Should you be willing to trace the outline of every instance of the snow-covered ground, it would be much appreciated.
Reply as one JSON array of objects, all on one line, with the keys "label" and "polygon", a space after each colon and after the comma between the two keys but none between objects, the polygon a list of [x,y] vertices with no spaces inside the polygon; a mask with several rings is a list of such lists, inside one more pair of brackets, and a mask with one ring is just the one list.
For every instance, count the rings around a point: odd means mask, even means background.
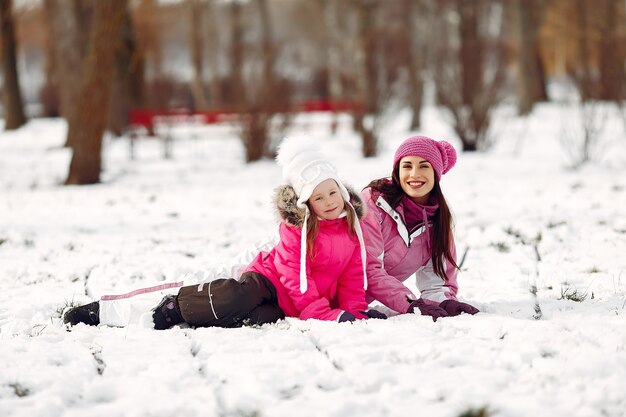
[{"label": "snow-covered ground", "polygon": [[[577,170],[569,169],[560,136],[579,120],[574,112],[566,116],[555,104],[539,107],[530,118],[520,119],[505,111],[497,119],[498,144],[487,153],[461,154],[457,166],[445,177],[442,185],[455,215],[458,249],[468,252],[459,277],[460,297],[482,309],[479,315],[441,319],[435,323],[428,317],[409,315],[345,324],[290,319],[258,328],[226,329],[176,328],[161,332],[138,327],[118,328],[78,326],[69,330],[60,322],[60,311],[69,303],[86,303],[105,293],[118,293],[164,281],[203,279],[239,263],[250,248],[276,237],[277,223],[271,204],[272,189],[281,183],[279,168],[270,160],[245,165],[241,145],[228,128],[193,128],[175,138],[172,160],[163,160],[161,146],[156,140],[139,140],[134,161],[130,160],[127,140],[106,140],[102,185],[63,187],[71,154],[62,147],[66,126],[61,120],[33,120],[20,131],[0,133],[0,416],[429,416],[489,415],[504,416],[626,416],[626,138],[618,117],[607,119],[602,158]],[[310,116],[298,120],[298,129],[320,139],[347,182],[360,189],[372,178],[388,175],[394,147],[408,136],[403,115],[383,132],[380,157],[365,160],[360,157],[359,143],[344,119],[336,136],[330,136],[326,117]],[[422,133],[460,145],[434,109],[425,110]],[[536,297],[529,291],[536,284]]]}]

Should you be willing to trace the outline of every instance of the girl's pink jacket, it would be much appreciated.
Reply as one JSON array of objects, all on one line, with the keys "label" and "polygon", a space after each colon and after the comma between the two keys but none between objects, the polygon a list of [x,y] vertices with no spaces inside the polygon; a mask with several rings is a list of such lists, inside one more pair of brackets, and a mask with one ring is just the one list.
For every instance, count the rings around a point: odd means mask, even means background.
[{"label": "girl's pink jacket", "polygon": [[[418,299],[402,282],[415,273],[417,287],[421,293],[421,298],[428,303],[437,304],[447,299],[456,299],[457,289],[457,269],[452,265],[446,265],[446,280],[442,279],[434,273],[431,260],[430,235],[426,227],[419,228],[410,234],[402,220],[403,208],[401,204],[392,209],[384,198],[375,192],[373,201],[371,188],[366,188],[361,194],[367,208],[367,215],[362,224],[368,257],[367,267],[368,285],[367,293],[368,301],[375,299],[390,308],[400,313],[405,313],[409,306],[409,301]],[[450,254],[456,259],[456,250],[453,240]]]},{"label": "girl's pink jacket", "polygon": [[[279,306],[286,315],[303,319],[337,320],[345,310],[360,318],[366,318],[361,312],[367,310],[363,280],[363,270],[358,239],[350,233],[346,218],[341,218],[330,221],[319,221],[319,231],[315,242],[313,259],[307,258],[306,268],[308,289],[303,295],[300,291],[300,267],[301,229],[304,219],[304,210],[296,207],[297,197],[291,186],[281,186],[277,192],[276,202],[281,222],[279,229],[280,241],[270,252],[261,252],[247,268],[247,271],[257,272],[267,277],[276,287]],[[362,213],[361,199],[356,194],[351,192],[353,199],[352,203],[360,218]]]}]

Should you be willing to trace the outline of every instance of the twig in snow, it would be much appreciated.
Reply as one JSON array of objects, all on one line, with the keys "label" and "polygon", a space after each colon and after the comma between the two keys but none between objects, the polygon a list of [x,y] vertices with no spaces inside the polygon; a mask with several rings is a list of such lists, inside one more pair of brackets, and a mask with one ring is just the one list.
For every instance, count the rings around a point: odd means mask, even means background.
[{"label": "twig in snow", "polygon": [[621,280],[622,272],[621,270],[617,279],[617,283],[618,285],[616,287],[615,278],[613,274],[613,281],[614,291],[616,295],[618,292],[618,286],[621,287]]},{"label": "twig in snow", "polygon": [[88,289],[88,280],[94,268],[95,270],[95,265],[91,267],[87,272],[84,279],[84,292],[86,296],[93,298],[93,297],[90,296]]},{"label": "twig in snow", "polygon": [[469,250],[469,247],[466,247],[464,251],[460,261],[458,265],[458,266],[459,271],[462,267],[466,259],[467,254]]},{"label": "twig in snow", "polygon": [[93,356],[97,366],[97,371],[99,375],[102,375],[106,367],[106,365],[102,357],[102,348],[98,346],[99,347],[93,347],[89,350],[91,350],[92,357]]},{"label": "twig in snow", "polygon": [[[309,334],[305,336],[307,336],[317,350],[325,356],[335,369],[340,370],[338,371],[343,371],[343,369],[341,365],[340,365],[335,361],[331,358],[327,350],[326,350],[320,346],[315,338]],[[300,329],[301,333],[305,334],[304,330]]]},{"label": "twig in snow", "polygon": [[538,299],[538,292],[537,283],[539,275],[539,266],[542,259],[538,246],[542,239],[542,235],[540,231],[534,238],[530,239],[526,237],[519,231],[510,227],[505,229],[505,233],[515,237],[524,245],[530,245],[532,248],[535,260],[535,270],[531,277],[529,288],[534,304],[534,309],[535,313],[532,317],[536,320],[540,320],[543,315]]},{"label": "twig in snow", "polygon": [[559,300],[567,299],[576,302],[580,302],[584,301],[587,297],[587,291],[580,293],[576,288],[572,288],[569,284],[566,288],[561,287],[561,295],[559,298]]},{"label": "twig in snow", "polygon": [[538,242],[535,242],[533,245],[533,246],[535,253],[537,262],[540,262],[541,260],[541,256],[538,249]]},{"label": "twig in snow", "polygon": [[24,397],[30,395],[30,391],[29,389],[18,382],[13,383],[9,384],[9,387],[13,389],[14,393],[17,397]]},{"label": "twig in snow", "polygon": [[532,294],[534,303],[534,309],[535,313],[532,317],[536,320],[540,320],[542,318],[543,314],[540,306],[538,301],[537,292],[538,292],[537,288],[536,283],[534,283],[530,285],[530,293]]}]

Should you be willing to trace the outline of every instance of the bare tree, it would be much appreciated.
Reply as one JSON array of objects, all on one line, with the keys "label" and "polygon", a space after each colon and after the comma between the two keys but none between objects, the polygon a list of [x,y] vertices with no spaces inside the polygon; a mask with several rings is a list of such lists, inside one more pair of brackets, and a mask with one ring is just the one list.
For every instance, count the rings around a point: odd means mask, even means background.
[{"label": "bare tree", "polygon": [[188,6],[189,18],[190,22],[189,29],[189,36],[192,61],[193,75],[191,92],[192,92],[195,109],[207,109],[207,101],[203,79],[203,32],[202,30],[204,18],[204,10],[205,4],[197,0],[190,0]]},{"label": "bare tree", "polygon": [[579,114],[575,118],[565,121],[562,126],[561,143],[569,156],[572,167],[577,168],[588,162],[601,157],[604,150],[602,138],[609,112],[615,109],[600,100],[608,100],[622,104],[625,82],[624,64],[625,48],[623,36],[624,24],[623,19],[617,19],[624,3],[613,0],[607,0],[599,4],[585,0],[577,0],[563,6],[565,14],[571,16],[577,23],[574,30],[575,49],[576,53],[568,63],[567,70],[578,97],[570,103]]},{"label": "bare tree", "polygon": [[99,182],[101,169],[101,154],[102,138],[105,129],[114,69],[115,52],[119,45],[119,36],[127,6],[127,0],[97,1],[93,22],[93,27],[90,36],[89,49],[84,65],[84,71],[81,78],[78,105],[80,111],[69,126],[68,135],[74,132],[77,141],[73,144],[73,154],[66,184],[91,184]]},{"label": "bare tree", "polygon": [[[176,89],[175,83],[164,73],[164,39],[165,35],[163,19],[163,5],[157,0],[137,0],[134,7],[133,20],[133,26],[136,32],[137,50],[141,53],[144,79],[143,104],[149,107],[158,108],[166,107],[175,101]],[[154,134],[153,130],[148,133]]]},{"label": "bare tree", "polygon": [[107,127],[113,134],[121,136],[129,124],[129,113],[131,109],[143,106],[145,99],[145,56],[138,43],[136,34],[129,8],[127,8],[119,35],[118,47],[115,51],[115,66],[109,110]]},{"label": "bare tree", "polygon": [[596,98],[598,92],[597,83],[594,83],[594,75],[592,69],[591,49],[592,49],[590,33],[591,33],[590,19],[588,6],[586,0],[575,0],[574,3],[576,23],[576,29],[575,33],[577,44],[577,49],[578,59],[576,64],[570,64],[569,69],[570,76],[574,81],[579,92],[582,102]]},{"label": "bare tree", "polygon": [[[320,84],[318,94],[331,102],[358,100],[354,95],[354,85],[349,82],[354,81],[353,69],[355,61],[353,44],[356,38],[351,33],[353,18],[349,12],[352,8],[350,2],[333,0],[318,0],[319,14],[315,15],[320,17],[318,34],[320,41],[319,46],[323,52],[322,60],[323,66],[318,73]],[[333,109],[333,119],[330,125],[331,131],[334,135],[338,126],[339,110]]]},{"label": "bare tree", "polygon": [[375,0],[354,0],[352,4],[356,20],[356,44],[354,48],[354,78],[356,82],[356,94],[360,107],[353,111],[354,130],[361,136],[363,157],[375,156],[378,151],[378,139],[381,129],[394,114],[407,104],[414,105],[418,95],[421,100],[420,81],[412,76],[420,77],[416,68],[412,64],[414,56],[406,52],[412,49],[412,38],[407,31],[406,12],[406,3],[397,1],[392,3],[382,2]]},{"label": "bare tree", "polygon": [[[86,39],[88,35],[87,24],[83,21],[90,20],[93,3],[88,1],[70,0],[45,0],[44,6],[49,23],[50,37],[55,40],[51,43],[55,64],[53,70],[54,76],[59,90],[61,115],[66,119],[68,126],[72,124],[78,110],[77,102],[79,85],[77,81],[81,75],[84,56],[86,52]],[[75,141],[75,137],[73,133],[67,135],[65,146],[72,147]]]},{"label": "bare tree", "polygon": [[10,130],[17,129],[26,123],[17,69],[16,54],[16,45],[13,14],[12,0],[0,0],[0,16],[1,34],[0,32],[2,55],[2,70],[4,82],[3,97],[5,124],[5,129]]},{"label": "bare tree", "polygon": [[[438,2],[442,19],[437,36],[440,42],[435,54],[434,74],[437,100],[449,117],[453,128],[461,140],[464,151],[474,151],[488,146],[488,131],[491,121],[491,112],[503,98],[506,77],[505,51],[500,39],[502,19],[494,29],[494,21],[498,23],[497,16],[493,15],[497,3],[490,0],[480,0],[468,2],[460,0]],[[448,19],[450,14],[457,15],[458,19]]]},{"label": "bare tree", "polygon": [[573,31],[575,55],[567,62],[567,72],[582,100],[585,101],[597,99],[608,100],[619,100],[619,93],[624,85],[624,59],[626,55],[624,40],[624,17],[618,19],[620,9],[623,10],[624,2],[616,0],[606,0],[600,3],[596,3],[588,0],[576,0],[562,6],[563,12],[576,22]]},{"label": "bare tree", "polygon": [[271,17],[269,13],[268,4],[268,0],[257,0],[261,26],[261,43],[262,65],[262,79],[263,83],[261,91],[262,100],[272,107],[276,101],[275,96],[276,83],[274,70],[276,57],[277,53],[273,38]]},{"label": "bare tree", "polygon": [[573,117],[569,117],[563,121],[561,129],[561,144],[568,156],[571,168],[576,169],[589,162],[601,158],[603,151],[601,144],[601,138],[606,126],[606,121],[609,115],[609,111],[614,110],[614,107],[608,108],[605,103],[600,102],[596,100],[581,100],[570,108],[578,113]]},{"label": "bare tree", "polygon": [[355,130],[362,136],[362,154],[366,157],[371,157],[377,155],[377,131],[378,126],[376,116],[379,112],[381,102],[378,100],[376,86],[373,74],[375,63],[375,51],[373,31],[375,14],[378,4],[377,0],[356,0],[358,28],[357,37],[358,41],[356,70],[357,86],[361,100],[362,108],[353,113]]},{"label": "bare tree", "polygon": [[344,17],[339,8],[340,4],[335,0],[318,0],[321,11],[322,24],[323,30],[320,35],[322,39],[321,45],[324,50],[324,69],[325,75],[324,96],[332,100],[343,98],[343,86],[341,80],[341,63],[340,59],[343,51],[340,29],[345,22],[339,21]]},{"label": "bare tree", "polygon": [[[288,128],[291,120],[289,108],[290,87],[286,81],[278,79],[275,72],[275,59],[277,52],[273,39],[271,18],[266,0],[256,0],[253,4],[258,12],[260,36],[260,45],[256,54],[244,44],[244,21],[242,13],[242,5],[236,2],[230,4],[231,28],[231,83],[233,95],[239,115],[240,136],[243,142],[246,152],[246,162],[256,161],[271,154],[272,131],[276,130],[276,136]],[[246,78],[243,73],[244,65],[247,69]]]},{"label": "bare tree", "polygon": [[45,65],[44,69],[45,81],[39,92],[39,97],[42,107],[42,117],[61,117],[58,77],[56,73],[56,68],[58,64],[55,57],[53,44],[54,40],[53,30],[50,15],[46,12],[47,16],[46,23],[46,36],[44,41]]},{"label": "bare tree", "polygon": [[423,87],[422,72],[424,55],[421,52],[421,46],[416,38],[415,22],[416,20],[415,10],[416,0],[403,0],[404,12],[404,17],[403,21],[405,34],[408,38],[408,45],[406,49],[406,53],[408,78],[409,104],[412,111],[412,118],[410,124],[410,130],[416,130],[421,126],[420,119],[423,95]]},{"label": "bare tree", "polygon": [[246,105],[243,74],[244,54],[244,27],[242,5],[237,1],[232,1],[229,6],[229,19],[231,32],[230,55],[230,78],[231,96],[239,112],[244,113]]},{"label": "bare tree", "polygon": [[547,0],[515,0],[514,4],[508,1],[503,4],[512,6],[512,11],[516,21],[518,52],[516,63],[517,67],[517,88],[518,110],[520,115],[529,114],[536,102],[547,100],[544,71],[539,52],[538,33],[547,5]]},{"label": "bare tree", "polygon": [[598,4],[600,5],[598,13],[601,15],[599,27],[600,36],[599,43],[599,59],[598,66],[600,82],[600,88],[599,95],[601,99],[612,101],[621,101],[623,98],[623,91],[626,86],[626,72],[623,65],[626,61],[626,46],[624,30],[626,29],[624,11],[625,2],[620,0],[606,0]]},{"label": "bare tree", "polygon": [[222,79],[220,69],[221,60],[220,39],[220,33],[218,29],[218,11],[215,2],[209,2],[207,5],[206,31],[207,43],[207,47],[209,58],[209,69],[211,74],[210,85],[210,106],[214,108],[220,108],[223,104],[223,96]]}]

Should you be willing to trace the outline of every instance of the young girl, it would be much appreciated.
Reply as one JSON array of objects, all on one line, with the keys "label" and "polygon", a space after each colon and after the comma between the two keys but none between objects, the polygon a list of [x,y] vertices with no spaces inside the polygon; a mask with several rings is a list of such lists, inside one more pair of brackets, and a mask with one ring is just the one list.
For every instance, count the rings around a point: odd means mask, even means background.
[{"label": "young girl", "polygon": [[[374,310],[368,310],[364,292],[367,287],[365,251],[359,220],[363,213],[361,199],[354,193],[350,193],[339,180],[335,168],[327,161],[314,144],[303,139],[288,140],[281,146],[277,159],[283,170],[283,176],[288,184],[277,189],[275,203],[281,221],[279,229],[280,241],[270,252],[260,252],[239,279],[219,279],[198,285],[182,286],[176,295],[167,295],[151,312],[154,329],[165,329],[184,322],[194,326],[238,327],[244,325],[274,322],[287,316],[307,319],[334,320],[340,322],[366,318],[387,318],[384,314]],[[120,312],[129,310],[109,303],[132,298],[133,294],[120,296],[105,296],[100,301],[70,309],[64,316],[64,321],[73,325],[79,323],[124,325],[124,320],[119,320]],[[159,291],[163,287],[152,287]]]},{"label": "young girl", "polygon": [[[384,178],[372,181],[361,194],[368,207],[368,215],[363,224],[364,233],[368,256],[367,274],[369,286],[367,290],[368,301],[375,299],[399,313],[412,313],[417,308],[422,315],[430,315],[435,322],[438,317],[453,316],[463,313],[476,314],[478,309],[456,299],[457,289],[457,273],[456,252],[453,236],[451,214],[439,184],[441,177],[454,166],[457,158],[456,152],[450,144],[444,141],[438,141],[422,136],[415,136],[404,141],[395,152],[391,179]],[[402,282],[415,272],[417,285],[422,297],[417,298]]]}]

